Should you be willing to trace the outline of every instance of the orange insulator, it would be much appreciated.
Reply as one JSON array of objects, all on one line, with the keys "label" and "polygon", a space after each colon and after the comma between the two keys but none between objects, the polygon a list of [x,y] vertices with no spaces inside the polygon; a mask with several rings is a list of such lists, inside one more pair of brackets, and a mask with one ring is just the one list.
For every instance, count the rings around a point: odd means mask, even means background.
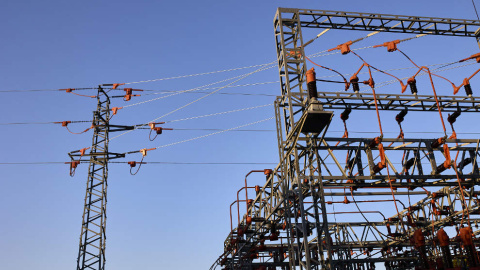
[{"label": "orange insulator", "polygon": [[316,81],[316,75],[315,70],[316,69],[313,68],[309,69],[306,73],[307,83],[314,82]]},{"label": "orange insulator", "polygon": [[448,246],[450,241],[450,239],[447,234],[443,229],[440,229],[437,234],[437,237],[439,241],[439,245],[442,247]]},{"label": "orange insulator", "polygon": [[407,115],[408,111],[408,107],[404,107],[406,108],[401,111],[401,112],[396,115],[395,119],[398,123],[399,124],[403,122],[404,121],[404,117]]},{"label": "orange insulator", "polygon": [[250,225],[252,223],[252,219],[249,215],[248,217],[247,215],[246,220],[247,225]]},{"label": "orange insulator", "polygon": [[350,79],[350,82],[353,88],[354,92],[356,92],[356,93],[360,91],[360,88],[358,83],[359,79],[356,75],[355,73]]},{"label": "orange insulator", "polygon": [[451,115],[449,114],[447,119],[450,124],[451,124],[455,123],[457,118],[461,115],[461,111],[459,110],[456,111],[452,114]]},{"label": "orange insulator", "polygon": [[407,80],[407,85],[405,85],[404,86],[402,89],[402,93],[405,92],[407,86],[408,84],[410,87],[410,89],[412,94],[416,94],[418,93],[418,89],[417,89],[415,77],[412,77]]},{"label": "orange insulator", "polygon": [[351,109],[352,108],[348,107],[340,114],[340,118],[344,121],[348,120],[349,116],[350,112],[351,114]]},{"label": "orange insulator", "polygon": [[472,227],[463,227],[465,228],[461,228],[459,233],[460,237],[461,240],[465,247],[466,246],[473,245],[473,240],[472,238],[473,232],[471,228]]},{"label": "orange insulator", "polygon": [[273,172],[271,169],[264,169],[264,174],[267,176],[271,175]]},{"label": "orange insulator", "polygon": [[[468,79],[469,78],[465,78],[463,82],[464,88],[467,95],[467,96],[471,96],[473,93],[470,83]],[[458,90],[459,89],[455,88],[456,92],[458,92]],[[454,93],[456,94],[455,91]]]}]

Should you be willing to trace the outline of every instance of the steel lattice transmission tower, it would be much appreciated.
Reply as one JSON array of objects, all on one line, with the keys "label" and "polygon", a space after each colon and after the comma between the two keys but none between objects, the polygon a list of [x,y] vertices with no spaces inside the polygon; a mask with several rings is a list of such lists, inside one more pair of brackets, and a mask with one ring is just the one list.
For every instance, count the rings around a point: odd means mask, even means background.
[{"label": "steel lattice transmission tower", "polygon": [[109,152],[109,133],[113,131],[120,131],[132,129],[132,127],[111,125],[110,120],[111,116],[110,99],[102,86],[112,86],[108,84],[104,85],[98,87],[97,98],[97,108],[94,112],[92,125],[93,131],[92,145],[88,154],[85,149],[68,153],[72,160],[83,161],[81,157],[88,157],[89,166],[88,169],[88,175],[82,220],[82,227],[80,237],[79,251],[77,261],[77,270],[92,269],[96,269],[101,270],[105,269],[106,223],[107,216],[106,214],[108,178],[108,160],[125,157],[125,154],[122,154]]}]

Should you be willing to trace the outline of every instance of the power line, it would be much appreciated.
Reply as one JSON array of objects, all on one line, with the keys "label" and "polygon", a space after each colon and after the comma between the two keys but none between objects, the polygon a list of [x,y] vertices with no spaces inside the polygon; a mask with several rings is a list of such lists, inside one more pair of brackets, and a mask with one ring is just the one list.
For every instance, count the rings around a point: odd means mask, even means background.
[{"label": "power line", "polygon": [[472,0],[472,4],[473,4],[476,15],[478,20],[480,20],[479,14],[478,14],[475,3],[474,4],[474,0]]},{"label": "power line", "polygon": [[[268,68],[274,68],[277,61],[272,61],[272,62],[241,67],[207,72],[176,76],[156,79],[133,82],[123,83],[126,85],[130,84],[150,82],[168,80],[183,78],[214,74],[245,69],[258,67],[262,67],[268,66]],[[64,91],[67,89],[33,89],[31,90],[0,90],[0,92],[32,92],[55,91]],[[328,53],[328,50],[325,50],[309,55],[309,57],[313,58],[330,55],[338,54],[340,52],[334,52]],[[372,32],[366,36],[357,40],[357,41],[361,41],[379,32]],[[76,92],[76,90],[91,90],[97,88],[89,88],[74,88]],[[360,50],[374,47],[372,46],[367,46],[367,47],[352,49],[353,50]],[[422,36],[423,35],[418,35],[412,39]],[[122,90],[120,89],[113,89],[116,90]]]},{"label": "power line", "polygon": [[[179,144],[196,140],[200,139],[230,131],[239,129],[244,127],[253,125],[270,120],[274,119],[274,117],[270,117],[265,119],[249,123],[235,127],[227,129],[222,130],[204,135],[199,136],[188,139],[183,140],[167,144],[152,148],[149,150],[153,150],[171,146]],[[127,152],[124,154],[130,154],[137,153],[140,151],[137,150],[133,151]]]},{"label": "power line", "polygon": [[[190,117],[179,119],[172,120],[168,121],[165,121],[165,123],[169,123],[174,122],[189,120],[201,118],[213,116],[226,114],[230,113],[243,111],[255,109],[272,106],[272,104],[263,104],[265,105],[261,105],[250,107],[238,109],[215,113],[208,114],[204,115]],[[29,122],[7,123],[0,123],[0,125],[17,125],[38,124],[60,124],[63,122]],[[82,123],[91,123],[91,121],[83,120],[81,121],[69,121],[68,125],[69,124]],[[147,124],[143,123],[145,124],[140,124],[136,126],[146,126]]]},{"label": "power line", "polygon": [[[54,122],[23,122],[5,123],[0,123],[0,125],[28,125],[33,124],[31,125],[40,124],[61,124],[61,121],[56,121]],[[81,123],[91,123],[91,121],[83,120],[79,121],[70,121],[69,125],[70,124]]]},{"label": "power line", "polygon": [[[265,66],[260,68],[252,72],[245,74],[244,74],[239,78],[223,87],[216,90],[199,98],[184,105],[173,110],[154,119],[149,122],[154,122],[169,115],[187,107],[197,102],[202,100],[207,97],[216,93],[217,92],[222,90],[222,89],[247,77],[258,72],[265,70]],[[129,133],[130,132],[135,130],[139,128],[136,127],[135,129],[124,132],[108,140],[109,141]],[[143,125],[144,126],[147,124]]]},{"label": "power line", "polygon": [[[28,92],[63,92],[67,90],[65,89],[29,89],[25,90],[0,90],[0,93],[7,93]],[[76,88],[74,89],[75,91],[80,90],[92,90],[97,88],[87,87],[89,88]]]},{"label": "power line", "polygon": [[[151,162],[146,162],[146,164],[157,164],[192,165],[263,165],[261,164],[270,165],[275,165],[279,163],[259,162],[180,162],[158,161],[153,161]],[[0,162],[0,165],[48,165],[52,164],[65,165],[67,162],[55,161],[50,161],[46,162]],[[110,164],[128,164],[128,161],[123,162],[119,162],[111,161]],[[80,163],[88,163],[88,161],[83,161]]]}]

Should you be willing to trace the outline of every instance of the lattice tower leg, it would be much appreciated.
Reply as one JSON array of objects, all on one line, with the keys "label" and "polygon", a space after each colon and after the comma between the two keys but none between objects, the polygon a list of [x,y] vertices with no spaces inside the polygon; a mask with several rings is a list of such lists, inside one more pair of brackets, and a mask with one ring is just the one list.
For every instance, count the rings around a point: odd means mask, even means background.
[{"label": "lattice tower leg", "polygon": [[94,127],[95,125],[91,150],[85,199],[79,248],[77,263],[77,270],[92,269],[96,269],[101,270],[105,269],[106,215],[107,193],[108,161],[108,141],[109,135],[110,101],[108,97],[101,87],[99,87],[97,98],[97,109],[94,113],[93,123]]}]

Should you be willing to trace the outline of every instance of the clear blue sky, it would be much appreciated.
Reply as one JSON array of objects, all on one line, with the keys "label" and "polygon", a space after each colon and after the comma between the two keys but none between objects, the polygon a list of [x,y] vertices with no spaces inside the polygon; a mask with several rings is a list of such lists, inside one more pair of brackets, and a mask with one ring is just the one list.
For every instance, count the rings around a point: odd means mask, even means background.
[{"label": "clear blue sky", "polygon": [[[287,7],[474,19],[475,15],[471,0],[385,1],[164,1],[4,1],[0,2],[0,90],[58,89],[62,88],[93,87],[101,83],[122,83],[199,73],[267,63],[276,60],[273,30],[273,18],[277,7]],[[130,176],[126,164],[111,164],[109,177],[107,236],[107,269],[207,269],[223,250],[223,242],[229,231],[228,209],[249,170],[269,168],[274,165],[145,165],[137,176]],[[74,179],[68,176],[68,165],[1,165],[0,228],[0,264],[3,269],[72,269],[76,265],[87,168],[87,164],[81,164]],[[276,133],[267,132],[229,132],[153,151],[148,154],[145,161],[186,162],[251,162],[278,163]],[[67,153],[91,145],[91,132],[81,135],[72,135],[59,125],[0,125],[0,162],[67,161]],[[91,120],[96,100],[59,92],[0,92],[0,123],[21,122],[44,122],[70,120]],[[257,86],[223,89],[223,93],[252,93],[266,96],[213,95],[163,119],[167,121],[273,103],[274,95],[281,94],[277,82]],[[423,64],[451,62],[479,51],[472,39],[425,37],[405,45],[405,49]],[[134,124],[145,123],[200,97],[205,94],[184,94],[121,110],[111,122],[117,124]],[[174,122],[163,126],[184,129],[226,129],[272,117],[273,107],[269,107],[195,120]],[[148,131],[134,131],[111,142],[109,150],[121,152],[159,146],[207,134],[214,131],[186,130],[167,131],[153,142],[148,142]],[[182,90],[200,86],[249,72],[254,68],[225,73],[131,85],[135,88],[153,90]],[[308,47],[308,53],[316,53],[368,33],[330,32]],[[373,52],[363,53],[374,63],[385,68],[408,67],[408,61],[399,62],[382,50]],[[278,71],[274,68],[254,75],[235,84],[274,82],[278,80]],[[357,70],[358,64],[347,66],[338,64],[344,59],[337,55],[317,60],[349,74]],[[361,47],[406,37],[402,35],[380,34],[357,45]],[[351,130],[363,130],[372,118],[353,117]],[[117,98],[111,106],[122,106],[158,96],[138,96],[128,103]],[[439,121],[432,115],[433,120],[404,126],[407,131]],[[273,120],[244,129],[275,129]],[[472,67],[463,73],[450,73],[457,82],[476,69]],[[475,131],[466,120],[459,120],[458,129],[465,131]],[[261,184],[264,176],[256,175],[251,177],[251,184]],[[304,32],[305,40],[318,34],[317,30]],[[341,132],[341,122],[337,121],[330,129]],[[77,131],[85,129],[89,124],[70,126]],[[125,161],[140,159],[140,155],[128,156]],[[452,90],[446,87],[440,93],[449,95]],[[393,92],[399,89],[385,87],[382,91]],[[398,131],[396,125],[390,124],[392,131]]]}]

